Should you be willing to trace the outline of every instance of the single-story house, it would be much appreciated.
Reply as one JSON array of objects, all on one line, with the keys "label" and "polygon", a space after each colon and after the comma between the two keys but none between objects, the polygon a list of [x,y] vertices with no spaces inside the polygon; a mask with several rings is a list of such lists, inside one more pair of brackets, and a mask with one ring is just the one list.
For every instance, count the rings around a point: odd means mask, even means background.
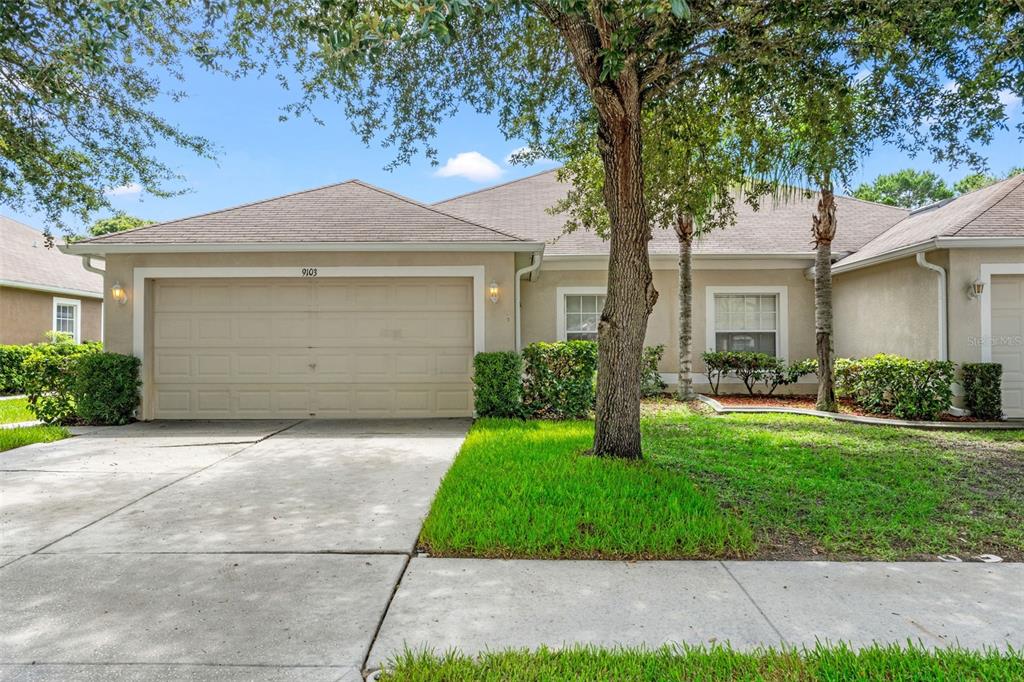
[{"label": "single-story house", "polygon": [[[355,180],[84,241],[63,248],[91,263],[105,261],[107,349],[138,355],[143,361],[143,418],[464,416],[472,413],[471,360],[474,352],[513,349],[538,340],[594,338],[607,282],[607,243],[586,230],[564,234],[564,217],[547,212],[567,192],[552,170],[428,206]],[[843,357],[888,352],[919,358],[948,358],[958,362],[992,360],[1004,364],[1004,408],[1009,416],[1024,417],[1024,174],[952,201],[914,212],[846,197],[838,197],[839,235],[835,243],[836,352]],[[740,209],[736,227],[702,236],[694,252],[695,381],[706,385],[699,353],[706,349],[755,349],[793,360],[814,356],[813,253],[810,230],[815,198]],[[677,245],[673,233],[660,229],[649,245],[659,299],[649,323],[647,342],[666,346],[661,370],[671,384],[677,368]],[[794,390],[813,392],[813,378]]]},{"label": "single-story house", "polygon": [[0,344],[27,344],[44,342],[48,331],[58,331],[71,334],[76,342],[102,340],[103,275],[83,270],[81,260],[48,246],[44,234],[26,225],[0,215]]}]

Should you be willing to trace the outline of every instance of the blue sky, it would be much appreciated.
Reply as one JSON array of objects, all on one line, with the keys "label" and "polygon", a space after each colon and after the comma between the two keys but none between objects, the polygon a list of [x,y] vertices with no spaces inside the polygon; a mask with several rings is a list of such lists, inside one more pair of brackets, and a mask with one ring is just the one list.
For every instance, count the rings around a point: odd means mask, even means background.
[{"label": "blue sky", "polygon": [[[167,199],[141,195],[131,187],[117,189],[110,198],[116,209],[155,220],[173,219],[356,177],[427,203],[553,167],[542,163],[529,168],[509,166],[505,158],[522,143],[503,139],[494,118],[465,111],[443,125],[435,142],[443,168],[432,167],[424,158],[390,172],[383,169],[393,156],[391,150],[364,146],[337,108],[324,104],[316,111],[327,122],[323,127],[307,117],[279,122],[280,109],[293,98],[271,78],[234,81],[196,69],[189,72],[183,88],[189,95],[184,101],[161,101],[157,112],[188,132],[206,136],[218,149],[216,161],[201,159],[171,146],[159,148],[158,155],[186,178],[187,194]],[[909,159],[890,147],[879,147],[867,157],[853,184],[905,166],[931,169],[953,182],[969,171],[936,166],[927,158]],[[999,173],[1024,162],[1024,146],[1013,129],[1002,132],[984,151],[993,170]],[[40,215],[4,207],[1,212],[40,228],[44,226]],[[1024,116],[1020,100],[1012,100],[1011,107],[1012,126]]]}]

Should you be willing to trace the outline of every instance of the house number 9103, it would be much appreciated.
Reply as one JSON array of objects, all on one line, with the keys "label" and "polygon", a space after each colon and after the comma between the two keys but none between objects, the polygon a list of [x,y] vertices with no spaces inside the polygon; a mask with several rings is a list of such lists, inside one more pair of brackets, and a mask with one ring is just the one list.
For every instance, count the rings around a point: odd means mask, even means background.
[{"label": "house number 9103", "polygon": [[313,267],[314,268],[302,268],[301,273],[302,277],[316,277],[318,273],[317,268]]}]

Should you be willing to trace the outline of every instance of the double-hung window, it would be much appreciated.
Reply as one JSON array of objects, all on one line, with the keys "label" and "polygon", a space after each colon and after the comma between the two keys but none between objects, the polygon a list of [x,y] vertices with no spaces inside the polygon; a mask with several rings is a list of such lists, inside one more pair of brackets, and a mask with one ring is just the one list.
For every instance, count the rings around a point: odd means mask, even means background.
[{"label": "double-hung window", "polygon": [[53,331],[70,335],[76,343],[80,342],[81,310],[81,301],[74,299],[55,298],[53,300],[53,316],[52,327]]},{"label": "double-hung window", "polygon": [[579,287],[559,288],[557,311],[559,317],[558,334],[560,340],[597,340],[600,317],[605,303],[606,296],[603,288]]},{"label": "double-hung window", "polygon": [[763,353],[778,357],[785,356],[783,341],[784,320],[784,291],[737,291],[732,288],[721,287],[717,291],[712,288],[709,292],[709,346],[717,351],[745,351]]}]

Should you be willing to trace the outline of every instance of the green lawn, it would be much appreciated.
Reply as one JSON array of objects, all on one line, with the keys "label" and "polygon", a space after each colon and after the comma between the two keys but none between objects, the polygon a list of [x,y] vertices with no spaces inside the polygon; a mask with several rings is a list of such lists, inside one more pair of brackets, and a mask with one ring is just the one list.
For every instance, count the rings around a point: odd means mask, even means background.
[{"label": "green lawn", "polygon": [[997,554],[1012,560],[1024,560],[1024,432],[950,434],[850,424],[790,415],[703,415],[676,405],[647,407],[643,424],[646,461],[629,463],[587,456],[593,429],[589,422],[525,422],[483,419],[474,425],[459,455],[443,482],[421,533],[421,544],[432,554],[446,556],[562,558],[655,558],[930,559],[939,554]]},{"label": "green lawn", "polygon": [[1024,659],[1016,652],[978,652],[959,649],[927,650],[915,647],[877,646],[857,651],[844,647],[818,647],[803,651],[766,649],[742,654],[724,647],[665,647],[657,650],[581,647],[560,651],[549,650],[489,652],[473,658],[454,653],[442,655],[406,652],[384,667],[380,682],[488,681],[515,682],[573,680],[638,680],[749,681],[760,680],[801,682],[815,680],[838,682],[868,680],[911,681],[967,680],[999,682],[1024,679]]},{"label": "green lawn", "polygon": [[6,428],[0,429],[0,452],[35,443],[56,441],[69,437],[70,433],[64,427],[44,425],[26,427]]},{"label": "green lawn", "polygon": [[0,424],[16,423],[20,422],[33,421],[37,418],[28,408],[27,401],[24,397],[15,399],[0,400]]}]

